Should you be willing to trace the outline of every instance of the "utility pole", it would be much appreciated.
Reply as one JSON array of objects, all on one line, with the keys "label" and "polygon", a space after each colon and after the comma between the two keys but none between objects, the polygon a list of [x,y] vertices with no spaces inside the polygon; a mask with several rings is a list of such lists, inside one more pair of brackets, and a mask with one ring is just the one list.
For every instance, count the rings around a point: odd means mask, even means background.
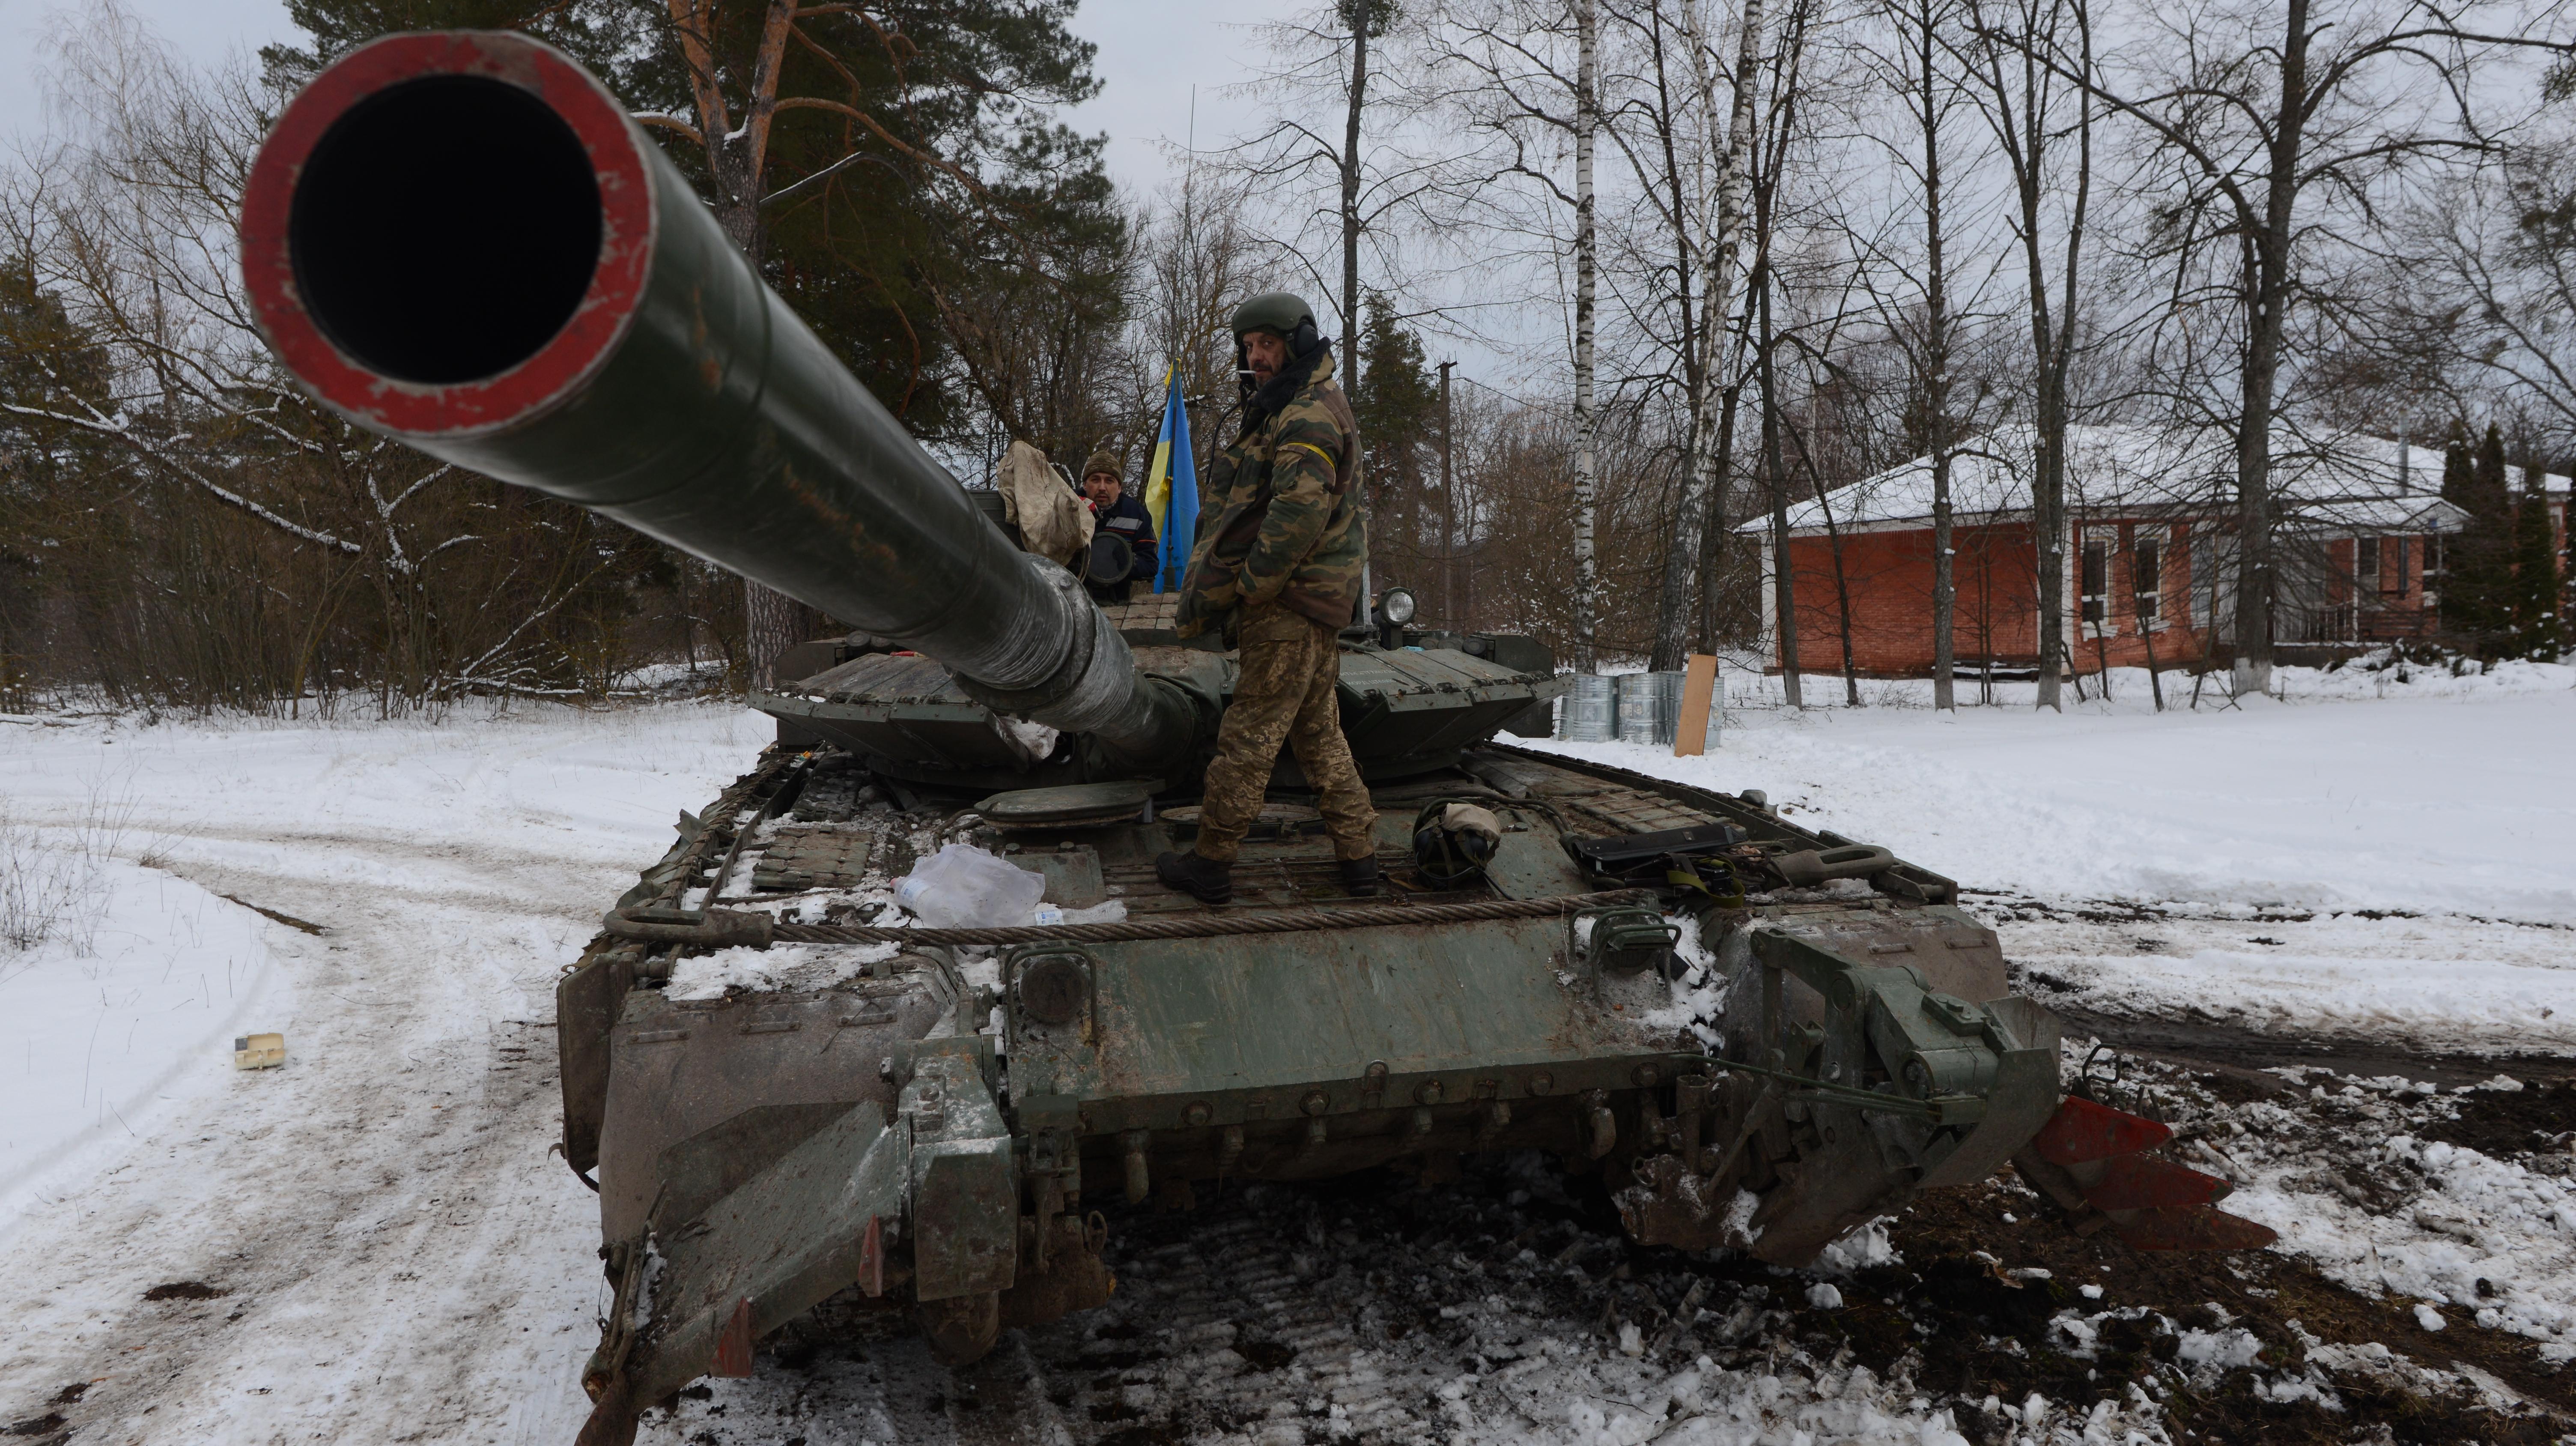
[{"label": "utility pole", "polygon": [[1952,486],[1953,454],[1950,425],[1952,327],[1946,287],[1940,133],[1943,107],[1936,68],[1936,33],[1941,19],[1932,0],[1923,0],[1912,17],[1918,29],[1909,39],[1918,81],[1923,147],[1921,182],[1926,250],[1923,394],[1931,449],[1933,528],[1933,678],[1935,711],[1955,713],[1955,627],[1956,599]]},{"label": "utility pole", "polygon": [[1463,630],[1455,605],[1454,586],[1454,554],[1456,546],[1456,514],[1452,456],[1453,416],[1451,400],[1451,371],[1457,363],[1450,359],[1439,364],[1442,422],[1440,464],[1441,491],[1443,506],[1441,585],[1441,616],[1444,626],[1454,630]]}]

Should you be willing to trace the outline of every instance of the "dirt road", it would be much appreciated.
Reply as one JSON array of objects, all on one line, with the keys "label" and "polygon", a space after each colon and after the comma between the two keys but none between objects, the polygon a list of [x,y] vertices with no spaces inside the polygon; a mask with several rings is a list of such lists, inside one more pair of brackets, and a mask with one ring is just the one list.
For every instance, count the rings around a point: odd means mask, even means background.
[{"label": "dirt road", "polygon": [[595,1221],[590,1198],[548,1150],[559,1128],[551,1030],[553,978],[595,926],[595,910],[666,844],[677,809],[701,805],[759,746],[758,720],[735,711],[663,710],[412,727],[79,730],[7,758],[6,787],[22,818],[75,806],[93,778],[109,778],[132,804],[128,836],[166,856],[170,872],[320,931],[270,924],[267,942],[296,999],[285,1069],[236,1076],[153,1129],[102,1176],[66,1181],[0,1240],[0,1422],[38,1440],[67,1430],[80,1442],[568,1441],[586,1410],[576,1373],[594,1337]]}]

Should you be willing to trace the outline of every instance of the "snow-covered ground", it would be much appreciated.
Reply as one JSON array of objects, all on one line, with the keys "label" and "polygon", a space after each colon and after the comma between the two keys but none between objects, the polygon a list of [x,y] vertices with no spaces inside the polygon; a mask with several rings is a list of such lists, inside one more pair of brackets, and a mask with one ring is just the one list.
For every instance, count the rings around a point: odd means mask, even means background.
[{"label": "snow-covered ground", "polygon": [[[0,727],[0,794],[8,819],[68,832],[108,795],[125,808],[109,904],[92,948],[0,953],[0,1073],[30,1082],[10,1095],[0,1252],[0,1426],[68,1412],[82,1441],[568,1440],[585,1410],[575,1381],[599,1308],[593,1203],[556,1158],[550,987],[611,900],[759,746],[765,719],[694,703],[590,714],[546,707],[425,724]],[[2290,698],[2154,714],[2141,676],[2061,718],[2006,706],[1938,718],[1884,684],[1863,710],[1734,708],[1720,753],[1696,762],[1614,744],[1571,751],[1728,790],[1763,788],[1801,820],[1885,845],[1968,884],[2036,985],[2107,1013],[2182,1014],[2288,1032],[2334,1031],[2450,1053],[2576,1053],[2576,672],[2535,668],[2482,679],[2290,675]],[[1795,1280],[1784,1294],[1710,1297],[1709,1351],[1772,1350],[1764,1370],[1658,1366],[1656,1326],[1629,1352],[1592,1295],[1626,1270],[1560,1219],[1531,1241],[1469,1257],[1315,1219],[1286,1241],[1265,1222],[1319,1209],[1292,1196],[1256,1207],[1238,1260],[1213,1243],[1135,1246],[1117,1319],[1070,1327],[1068,1370],[1124,1348],[1086,1331],[1198,1332],[1195,1302],[1244,1290],[1251,1259],[1287,1322],[1333,1280],[1436,1279],[1459,1293],[1437,1318],[1476,1326],[1475,1359],[1344,1341],[1384,1296],[1295,1327],[1320,1343],[1277,1375],[1206,1343],[1174,1357],[1166,1390],[1246,1400],[1252,1436],[1322,1440],[1373,1410],[1405,1410],[1463,1441],[1704,1441],[2046,1439],[2057,1429],[2163,1439],[2146,1397],[2068,1412],[2043,1400],[1995,1402],[1977,1430],[1927,1387],[1762,1345],[1782,1315],[1833,1309]],[[2230,1145],[2246,1210],[2283,1224],[2289,1245],[2347,1284],[2556,1345],[2576,1329],[2576,1213],[2563,1179],[2421,1135],[2457,1099],[2387,1082],[2347,1108],[2400,1204],[2325,1192],[2314,1142]],[[647,1425],[651,1440],[813,1440],[972,1439],[945,1375],[894,1342],[831,1395],[817,1375],[733,1385]],[[233,1072],[229,1036],[259,1028],[287,1035],[283,1070]],[[1107,1431],[1143,1385],[1116,1385],[1071,1439]],[[1508,1239],[1543,1206],[1481,1202]],[[2216,1324],[2184,1354],[2236,1350]]]},{"label": "snow-covered ground", "polygon": [[[1730,707],[1721,751],[1695,763],[1624,745],[1573,746],[1645,770],[1698,783],[1763,788],[1802,820],[1882,843],[1974,886],[2062,898],[2118,898],[2276,909],[2434,911],[2576,926],[2576,752],[2564,744],[2576,716],[2576,667],[2518,665],[2495,679],[2284,672],[2292,701],[2254,695],[2230,705],[2152,712],[2143,673],[2115,678],[2113,703],[2076,703],[2062,719],[2012,705],[1929,712],[1923,683],[1864,683],[1867,707]],[[1806,679],[1809,702],[1841,699],[1840,679]]]},{"label": "snow-covered ground", "polygon": [[111,857],[82,872],[83,900],[98,912],[32,948],[0,957],[0,1075],[8,1078],[8,1109],[0,1118],[0,1231],[23,1213],[61,1207],[85,1180],[164,1128],[173,1112],[228,1088],[234,1039],[293,1014],[293,994],[266,945],[267,920],[184,879]]},{"label": "snow-covered ground", "polygon": [[[701,808],[765,740],[767,720],[738,708],[686,705],[593,715],[549,707],[428,724],[12,727],[0,733],[0,795],[14,819],[68,838],[106,796],[121,802],[125,858],[106,875],[114,891],[90,956],[61,945],[0,957],[0,1074],[30,1079],[8,1089],[0,1285],[0,1425],[43,1417],[59,1396],[86,1401],[84,1438],[161,1442],[569,1440],[587,1410],[576,1376],[593,1338],[593,1200],[548,1151],[560,1118],[553,1085],[552,980],[594,929],[598,911],[667,846],[678,810]],[[275,1071],[235,1072],[233,1034],[282,1030],[289,1062]],[[245,904],[319,927],[309,935]]]},{"label": "snow-covered ground", "polygon": [[[2006,705],[1930,713],[1926,683],[1864,683],[1864,708],[1731,706],[1720,750],[1697,760],[1631,744],[1537,744],[1728,792],[1759,787],[1794,820],[1879,844],[1978,891],[2012,958],[2089,1004],[2115,1012],[2173,1017],[2195,1012],[2245,1026],[2368,1035],[2386,1044],[2463,1052],[2576,1052],[2576,747],[2576,668],[2514,663],[2494,677],[2282,670],[2287,700],[2261,696],[2155,713],[2143,672],[2114,676],[2112,701],[2075,704],[2064,718],[2030,711],[2028,683],[2005,689]],[[1730,677],[1730,696],[1768,705],[1779,683]],[[1808,701],[1842,699],[1840,678],[1807,678]]]}]

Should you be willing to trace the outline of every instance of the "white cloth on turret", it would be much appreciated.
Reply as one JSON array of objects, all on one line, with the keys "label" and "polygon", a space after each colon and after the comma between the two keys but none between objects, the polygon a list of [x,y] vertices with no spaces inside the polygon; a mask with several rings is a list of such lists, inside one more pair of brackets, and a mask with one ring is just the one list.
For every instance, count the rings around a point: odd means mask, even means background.
[{"label": "white cloth on turret", "polygon": [[1094,524],[1091,508],[1050,466],[1044,453],[1026,442],[1012,441],[997,475],[997,485],[1003,496],[1006,520],[1019,528],[1022,550],[1081,569],[1092,539]]}]

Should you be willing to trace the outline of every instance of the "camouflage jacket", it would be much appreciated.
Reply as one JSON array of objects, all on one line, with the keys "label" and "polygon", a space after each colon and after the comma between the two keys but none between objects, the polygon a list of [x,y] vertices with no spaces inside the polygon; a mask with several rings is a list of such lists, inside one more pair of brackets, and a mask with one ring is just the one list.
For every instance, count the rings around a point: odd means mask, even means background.
[{"label": "camouflage jacket", "polygon": [[1244,604],[1275,602],[1333,628],[1351,625],[1360,605],[1367,536],[1358,510],[1359,436],[1350,403],[1332,378],[1335,364],[1329,349],[1317,350],[1301,383],[1267,415],[1256,414],[1244,431],[1211,465],[1196,539],[1177,614],[1178,631],[1185,638],[1222,625]]}]

